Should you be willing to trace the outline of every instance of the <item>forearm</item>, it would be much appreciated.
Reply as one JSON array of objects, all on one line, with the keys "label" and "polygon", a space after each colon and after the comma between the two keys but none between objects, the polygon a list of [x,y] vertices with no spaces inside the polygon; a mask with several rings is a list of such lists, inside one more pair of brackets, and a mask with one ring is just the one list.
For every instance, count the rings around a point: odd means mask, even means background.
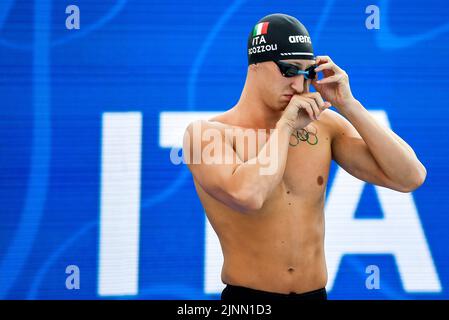
[{"label": "forearm", "polygon": [[387,132],[399,143],[401,144],[401,146],[407,150],[416,158],[417,158],[416,154],[412,148],[401,138],[394,132],[391,129],[387,128]]},{"label": "forearm", "polygon": [[417,158],[415,153],[409,145],[393,132],[391,130],[380,125],[368,111],[363,107],[359,101],[355,100],[338,110],[349,120],[359,133],[368,147],[372,155],[383,171],[389,178],[404,186],[410,186],[423,179],[425,175],[425,168]]},{"label": "forearm", "polygon": [[262,205],[282,179],[285,169],[288,154],[289,140],[292,130],[288,125],[279,124],[270,136],[268,140],[258,154],[256,159],[252,159],[238,166],[233,175],[233,183],[240,186],[240,191],[244,194],[257,198],[257,201]]}]

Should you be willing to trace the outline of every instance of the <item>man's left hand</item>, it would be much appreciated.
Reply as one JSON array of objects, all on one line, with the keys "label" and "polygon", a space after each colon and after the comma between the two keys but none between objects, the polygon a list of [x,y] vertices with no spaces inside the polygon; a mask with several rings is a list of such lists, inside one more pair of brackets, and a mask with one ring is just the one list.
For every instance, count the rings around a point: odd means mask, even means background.
[{"label": "man's left hand", "polygon": [[316,64],[319,66],[314,70],[317,72],[323,71],[324,78],[320,80],[313,80],[312,84],[316,90],[320,93],[322,97],[338,109],[343,108],[345,105],[354,100],[349,83],[349,78],[346,72],[336,65],[329,56],[316,56]]}]

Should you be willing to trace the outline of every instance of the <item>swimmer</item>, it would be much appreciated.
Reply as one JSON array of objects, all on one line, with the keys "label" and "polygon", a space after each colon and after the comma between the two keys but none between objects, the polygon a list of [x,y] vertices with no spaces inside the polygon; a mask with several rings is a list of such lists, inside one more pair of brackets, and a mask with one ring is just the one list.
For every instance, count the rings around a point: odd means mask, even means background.
[{"label": "swimmer", "polygon": [[[315,56],[310,35],[302,23],[292,16],[278,13],[265,16],[256,23],[249,34],[247,46],[248,69],[246,79],[239,101],[226,112],[207,120],[199,120],[190,124],[185,132],[183,152],[191,157],[194,150],[195,141],[211,130],[222,133],[209,141],[200,140],[201,156],[210,151],[212,143],[216,153],[223,151],[225,161],[187,163],[192,174],[195,187],[208,219],[219,239],[224,259],[221,280],[226,286],[221,295],[222,300],[307,299],[327,299],[326,289],[327,275],[324,247],[325,226],[324,211],[325,194],[332,160],[353,176],[369,183],[401,192],[410,192],[418,188],[426,179],[426,170],[410,146],[391,130],[380,125],[352,94],[348,75],[328,56]],[[240,139],[249,130],[263,130],[266,134],[265,139],[251,146],[250,139]],[[261,174],[265,155],[277,164],[271,174]],[[234,136],[225,134],[227,130],[232,130]],[[310,85],[317,91],[311,93]],[[330,110],[333,105],[338,112]]]}]

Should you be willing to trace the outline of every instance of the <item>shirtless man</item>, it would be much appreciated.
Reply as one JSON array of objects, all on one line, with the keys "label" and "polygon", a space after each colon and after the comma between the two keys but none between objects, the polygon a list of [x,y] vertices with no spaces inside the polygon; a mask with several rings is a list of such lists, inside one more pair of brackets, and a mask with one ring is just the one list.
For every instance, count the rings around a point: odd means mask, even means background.
[{"label": "shirtless man", "polygon": [[[222,300],[296,298],[326,299],[327,274],[324,249],[324,203],[331,160],[335,160],[341,167],[354,176],[367,182],[402,192],[412,192],[424,182],[427,172],[410,146],[388,128],[380,126],[359,101],[354,98],[350,89],[348,75],[327,56],[314,57],[310,38],[306,29],[296,18],[283,14],[272,14],[261,19],[248,37],[248,69],[246,81],[239,102],[228,111],[207,121],[197,121],[188,126],[184,140],[184,153],[191,160],[195,140],[208,130],[220,131],[222,139],[212,141],[225,152],[223,163],[191,163],[186,159],[193,176],[196,190],[211,224],[219,238],[224,258],[221,280],[227,285],[221,295]],[[226,137],[225,129],[268,130],[265,141],[258,141],[256,149],[251,149],[247,140],[242,143],[236,143],[243,130],[237,131],[237,137]],[[262,161],[249,162],[262,159],[262,154],[268,154],[277,164],[271,174],[261,174]],[[210,142],[201,141],[201,152],[210,147]],[[313,72],[322,72],[324,79],[318,80]],[[200,135],[195,134],[195,127],[201,126]],[[310,83],[317,90],[313,93],[309,91]],[[328,109],[332,104],[340,113]]]}]

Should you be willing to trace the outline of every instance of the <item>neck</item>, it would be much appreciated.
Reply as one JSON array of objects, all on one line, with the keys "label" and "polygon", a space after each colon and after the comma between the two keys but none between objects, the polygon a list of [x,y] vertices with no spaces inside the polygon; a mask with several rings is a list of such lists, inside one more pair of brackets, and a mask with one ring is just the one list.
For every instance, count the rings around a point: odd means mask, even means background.
[{"label": "neck", "polygon": [[237,104],[231,109],[234,115],[238,126],[257,129],[274,129],[282,114],[283,110],[274,110],[261,99],[261,95],[259,94],[254,86],[249,86],[246,82],[239,100]]}]

